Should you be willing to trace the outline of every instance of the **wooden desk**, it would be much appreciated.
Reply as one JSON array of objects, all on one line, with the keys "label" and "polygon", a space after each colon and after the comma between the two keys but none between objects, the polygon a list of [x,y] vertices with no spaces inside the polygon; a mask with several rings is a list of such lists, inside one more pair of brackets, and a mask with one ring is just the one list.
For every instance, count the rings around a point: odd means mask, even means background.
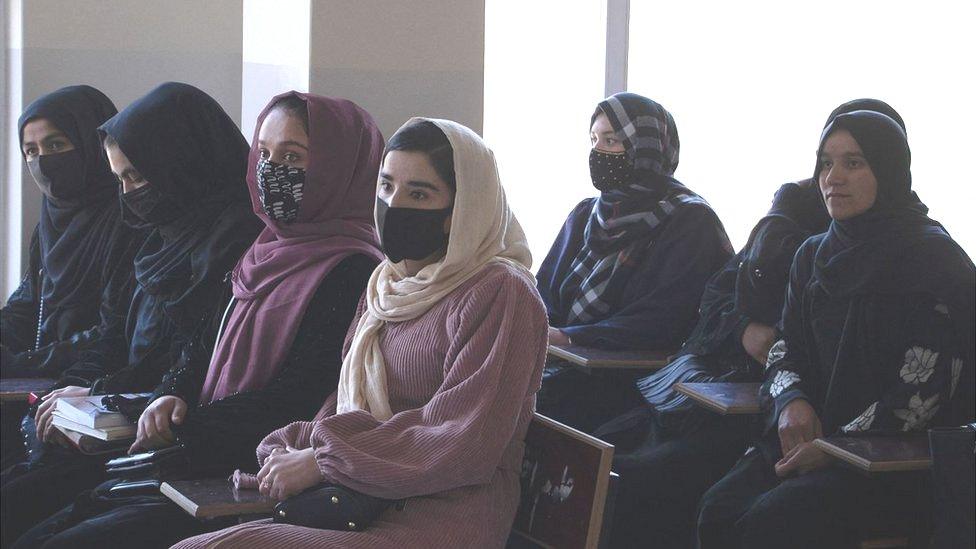
[{"label": "wooden desk", "polygon": [[660,351],[613,351],[589,348],[580,346],[564,346],[548,345],[548,356],[559,358],[586,369],[633,369],[656,370],[668,365],[670,352]]},{"label": "wooden desk", "polygon": [[868,474],[887,472],[923,470],[931,468],[931,458],[928,439],[925,435],[906,434],[901,436],[828,437],[815,440],[814,445],[830,455]]},{"label": "wooden desk", "polygon": [[177,504],[189,514],[197,518],[208,518],[254,514],[263,514],[270,516],[276,502],[271,498],[261,495],[258,490],[236,490],[231,482],[224,478],[165,482],[161,485],[160,492]]},{"label": "wooden desk", "polygon": [[717,382],[715,383],[679,383],[674,386],[676,391],[689,397],[704,407],[723,415],[754,415],[760,412],[758,391],[761,383],[731,383]]},{"label": "wooden desk", "polygon": [[27,402],[28,397],[31,392],[44,392],[51,388],[56,382],[55,380],[46,378],[7,378],[5,379],[0,379],[0,402]]}]

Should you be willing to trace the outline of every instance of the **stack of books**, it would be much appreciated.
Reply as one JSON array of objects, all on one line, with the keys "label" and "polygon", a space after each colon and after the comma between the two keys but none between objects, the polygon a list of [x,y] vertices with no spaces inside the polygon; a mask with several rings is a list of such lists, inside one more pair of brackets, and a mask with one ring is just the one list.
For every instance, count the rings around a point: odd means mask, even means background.
[{"label": "stack of books", "polygon": [[[53,425],[85,454],[98,454],[111,452],[127,447],[135,437],[137,430],[137,425],[120,412],[108,410],[102,403],[104,395],[73,397],[61,398],[57,400],[53,414]],[[126,394],[127,399],[148,396],[148,394]]]}]

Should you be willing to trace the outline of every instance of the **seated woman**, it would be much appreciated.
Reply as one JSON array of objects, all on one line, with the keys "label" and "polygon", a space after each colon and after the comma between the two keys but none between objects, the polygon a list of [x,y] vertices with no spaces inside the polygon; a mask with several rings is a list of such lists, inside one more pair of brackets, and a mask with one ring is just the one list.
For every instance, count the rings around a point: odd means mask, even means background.
[{"label": "seated woman", "polygon": [[69,444],[52,425],[54,404],[59,397],[152,390],[169,369],[187,358],[189,340],[219,314],[221,282],[257,234],[260,223],[251,211],[245,186],[248,146],[234,123],[211,97],[187,84],[170,83],[161,85],[100,126],[111,171],[121,180],[122,220],[150,232],[134,259],[136,286],[131,300],[112,313],[124,319],[99,337],[61,377],[63,387],[46,396],[33,421],[26,421],[31,450],[30,461],[4,473],[2,487],[3,543],[15,539],[30,526],[66,505],[79,491],[96,485],[104,477],[104,458],[88,456],[52,445],[52,441]]},{"label": "seated woman", "polygon": [[911,190],[910,153],[905,133],[895,121],[881,113],[859,110],[838,116],[822,133],[815,176],[832,220],[828,233],[809,238],[798,251],[792,267],[782,322],[782,338],[772,347],[760,396],[764,413],[764,435],[702,499],[697,523],[700,547],[852,547],[884,522],[903,525],[924,514],[926,495],[920,489],[921,475],[867,477],[847,468],[831,466],[831,459],[811,442],[824,434],[917,432],[938,425],[957,425],[973,420],[974,264],[938,223],[926,215],[927,209]]},{"label": "seated woman", "polygon": [[258,447],[260,490],[280,500],[323,482],[337,483],[372,496],[409,499],[402,511],[391,507],[363,532],[324,530],[258,521],[185,540],[176,547],[233,546],[370,547],[495,547],[505,544],[518,504],[520,460],[546,353],[546,316],[528,269],[531,261],[523,232],[507,206],[492,153],[474,132],[451,121],[412,119],[391,138],[381,170],[376,201],[377,226],[387,259],[373,274],[348,337],[338,392],[328,399],[315,421],[294,423],[269,435]]},{"label": "seated woman", "polygon": [[[591,119],[590,176],[601,196],[584,200],[572,211],[537,274],[538,288],[548,309],[550,344],[569,344],[619,350],[644,349],[666,351],[677,349],[697,321],[699,303],[707,280],[732,255],[732,248],[721,222],[706,201],[673,178],[679,155],[678,133],[672,115],[653,100],[631,93],[620,93],[601,101]],[[587,432],[639,402],[634,374],[617,372],[589,376],[567,368],[549,368],[540,394],[539,411]]]},{"label": "seated woman", "polygon": [[[28,106],[19,119],[20,148],[33,179],[42,192],[40,219],[30,241],[28,265],[22,282],[0,311],[0,377],[58,377],[79,353],[119,320],[109,313],[130,300],[134,283],[132,259],[146,235],[122,224],[117,199],[117,184],[106,162],[97,131],[98,126],[116,114],[116,108],[104,94],[89,86],[70,86],[40,97]],[[5,403],[2,425],[3,469],[26,458],[19,427],[27,406]]]},{"label": "seated woman", "polygon": [[[613,522],[612,545],[618,547],[638,546],[652,537],[660,547],[686,548],[693,545],[697,504],[702,494],[728,471],[745,450],[751,433],[751,418],[742,416],[720,416],[699,406],[673,388],[679,382],[734,382],[759,381],[782,313],[790,269],[795,252],[808,237],[825,231],[830,221],[818,186],[811,178],[797,183],[784,184],[775,194],[770,212],[758,222],[745,246],[710,279],[701,301],[699,322],[674,361],[660,371],[637,382],[646,402],[595,430],[595,435],[615,445],[613,470],[621,475]],[[869,98],[844,103],[831,113],[824,127],[842,113],[865,109],[884,113],[901,122],[900,116],[886,103]]]},{"label": "seated woman", "polygon": [[[191,361],[177,367],[166,376],[139,422],[139,433],[132,450],[179,443],[184,458],[176,467],[181,478],[225,476],[238,467],[255,472],[254,449],[266,434],[297,420],[312,418],[325,399],[337,388],[344,339],[370,275],[381,258],[373,222],[374,191],[384,140],[370,115],[350,101],[292,92],[274,98],[259,118],[249,160],[248,185],[254,210],[266,226],[235,268],[227,284],[230,297],[223,320],[201,337]],[[24,535],[18,544],[75,547],[109,545],[121,537],[134,546],[167,546],[184,538],[224,526],[219,522],[200,523],[159,493],[120,498],[109,491],[119,482],[113,479],[76,499],[75,503]]]}]

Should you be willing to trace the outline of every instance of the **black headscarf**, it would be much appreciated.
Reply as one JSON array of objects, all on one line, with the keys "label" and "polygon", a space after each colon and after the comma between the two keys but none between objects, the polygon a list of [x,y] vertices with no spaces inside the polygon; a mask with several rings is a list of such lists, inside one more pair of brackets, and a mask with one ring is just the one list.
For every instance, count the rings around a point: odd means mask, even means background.
[{"label": "black headscarf", "polygon": [[141,290],[163,300],[166,313],[178,324],[196,322],[210,307],[210,299],[199,299],[201,293],[205,293],[231,269],[245,247],[257,234],[261,222],[253,215],[245,181],[249,148],[239,129],[213,98],[193,86],[173,82],[160,85],[101,126],[100,131],[111,136],[146,181],[176,206],[180,213],[175,219],[155,226],[135,261],[136,278]]},{"label": "black headscarf", "polygon": [[[96,319],[102,287],[104,270],[117,264],[126,246],[122,241],[131,237],[133,233],[119,222],[119,209],[115,200],[118,184],[110,171],[101,148],[97,127],[118,112],[111,100],[98,90],[89,86],[72,86],[59,89],[36,100],[27,107],[19,119],[19,136],[22,144],[24,127],[33,120],[46,119],[63,132],[75,147],[75,151],[61,154],[79,154],[85,170],[78,178],[67,180],[79,187],[66,193],[70,198],[43,196],[37,233],[40,261],[43,272],[39,290],[45,304],[45,317],[60,325],[58,332],[70,332],[91,327],[87,325],[72,326],[73,322],[57,317],[58,310],[77,309],[79,314]],[[66,334],[50,334],[48,338]]]},{"label": "black headscarf", "polygon": [[968,362],[971,368],[974,331],[974,301],[976,297],[975,269],[972,261],[940,224],[927,216],[927,209],[912,190],[910,151],[905,133],[896,121],[885,115],[868,111],[855,111],[838,117],[822,133],[818,159],[829,136],[840,129],[847,130],[859,145],[878,183],[877,197],[874,205],[862,214],[843,221],[833,220],[825,237],[817,249],[814,258],[813,277],[829,295],[840,297],[867,294],[897,295],[915,293],[930,295],[947,305],[958,335],[966,339],[964,348],[971,350]]}]

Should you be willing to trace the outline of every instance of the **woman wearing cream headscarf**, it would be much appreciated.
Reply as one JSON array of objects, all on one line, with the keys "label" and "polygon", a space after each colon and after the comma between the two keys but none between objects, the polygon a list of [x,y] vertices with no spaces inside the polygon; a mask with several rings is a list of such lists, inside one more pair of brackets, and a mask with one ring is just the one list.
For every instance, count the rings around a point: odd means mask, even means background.
[{"label": "woman wearing cream headscarf", "polygon": [[363,532],[320,530],[266,522],[249,523],[183,541],[179,548],[203,547],[220,541],[221,547],[337,547],[502,547],[517,509],[523,441],[531,417],[545,359],[547,318],[529,269],[531,260],[522,230],[508,208],[491,151],[473,131],[447,120],[412,119],[390,139],[377,186],[377,228],[387,259],[374,271],[348,338],[339,387],[312,422],[296,422],[269,435],[258,448],[260,490],[281,500],[322,482],[337,483],[369,495],[392,499],[410,498],[403,510],[389,509]]}]

